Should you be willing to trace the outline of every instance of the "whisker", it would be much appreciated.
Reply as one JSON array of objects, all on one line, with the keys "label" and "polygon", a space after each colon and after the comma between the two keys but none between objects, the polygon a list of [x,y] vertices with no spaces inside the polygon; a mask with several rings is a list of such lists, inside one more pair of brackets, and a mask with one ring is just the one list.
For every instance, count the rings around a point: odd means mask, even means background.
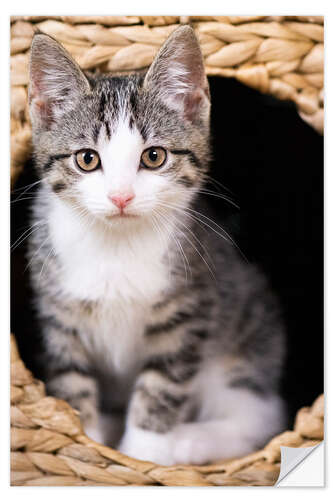
[{"label": "whisker", "polygon": [[164,234],[160,228],[158,224],[158,217],[156,216],[156,212],[153,208],[152,213],[152,217],[151,221],[153,226],[156,230],[158,235],[161,238],[162,244],[164,239],[168,260],[168,279],[170,282],[171,274],[171,263],[170,258],[169,245],[168,245]]},{"label": "whisker", "polygon": [[[190,244],[196,252],[201,258],[207,267],[214,280],[217,281],[216,278],[216,277],[212,270],[210,266],[207,262],[206,260],[201,253],[194,244],[187,236],[183,231],[178,228],[177,228],[185,238]],[[203,246],[196,236],[195,236],[193,232],[191,231],[192,234],[195,238],[200,244],[205,252],[206,252],[205,248]],[[177,218],[177,222],[180,222],[185,228],[189,230],[190,229],[178,219]]]},{"label": "whisker", "polygon": [[28,229],[24,231],[10,247],[11,251],[13,251],[20,245],[34,232],[41,226],[47,223],[44,221],[38,221],[28,227]]},{"label": "whisker", "polygon": [[41,268],[41,270],[39,274],[39,280],[41,280],[43,272],[45,266],[50,257],[53,252],[54,254],[54,250],[52,246],[51,247],[51,248],[46,257],[44,260],[43,264]]},{"label": "whisker", "polygon": [[[86,228],[86,222],[84,218],[85,214],[90,216],[89,212],[83,207],[78,206],[73,204],[72,208],[77,214],[79,223],[82,224],[84,223]],[[30,259],[23,272],[25,273],[27,269],[31,266],[32,262],[37,258],[39,253],[41,249],[45,244],[51,237],[50,233],[44,240],[37,250],[35,251]],[[54,252],[54,250],[51,246],[51,249],[46,257],[39,275],[39,279],[41,278],[44,267],[45,267],[46,261],[49,261],[52,251]],[[48,224],[45,221],[44,224]],[[89,230],[89,225],[88,228]]]},{"label": "whisker", "polygon": [[198,193],[215,197],[222,199],[228,202],[233,206],[238,209],[240,209],[240,206],[231,199],[226,196],[212,191],[201,189],[202,190],[198,190]]},{"label": "whisker", "polygon": [[202,217],[206,219],[212,223],[213,224],[227,236],[227,238],[221,234],[208,224],[204,221],[201,220],[202,223],[211,229],[217,234],[222,237],[227,241],[231,242],[237,249],[245,260],[248,261],[246,257],[237,244],[227,231],[209,217],[199,212],[189,208],[187,209],[189,210],[196,213],[197,215]]},{"label": "whisker", "polygon": [[[191,229],[182,221],[178,218],[176,218],[176,221],[181,224],[184,228],[190,232],[192,236],[198,243],[206,254],[209,255],[208,251],[199,239]],[[195,221],[196,221],[196,219],[192,219]],[[212,264],[214,263],[211,260]],[[163,206],[162,204],[161,206]]]},{"label": "whisker", "polygon": [[35,258],[35,255],[37,259],[37,255],[41,249],[47,241],[51,236],[49,234],[43,241],[41,245],[39,247],[34,253],[27,264],[24,270],[24,274],[26,271],[30,266]]},{"label": "whisker", "polygon": [[20,201],[34,200],[37,199],[37,196],[30,196],[28,197],[18,198],[11,201],[10,202],[11,205]]},{"label": "whisker", "polygon": [[205,173],[204,175],[204,179],[205,179],[207,184],[212,184],[217,186],[217,188],[221,188],[227,191],[231,194],[234,195],[233,191],[209,175],[210,174]]},{"label": "whisker", "polygon": [[[166,206],[172,209],[180,211],[185,214],[189,216],[190,215],[197,221],[209,228],[219,236],[223,238],[226,241],[232,244],[237,249],[244,259],[244,260],[248,261],[248,260],[240,248],[227,231],[218,224],[213,220],[207,216],[195,210],[188,207],[184,207],[173,203],[167,203],[163,202]],[[199,217],[206,219],[217,228],[225,234],[222,234],[208,223]]]},{"label": "whisker", "polygon": [[30,189],[36,185],[42,182],[42,180],[39,180],[37,181],[27,185],[20,188],[18,188],[12,191],[12,194],[16,193],[20,191],[25,190],[21,193],[20,197],[22,195]]},{"label": "whisker", "polygon": [[187,268],[190,272],[191,276],[192,276],[192,271],[189,264],[187,257],[182,246],[180,242],[176,236],[172,231],[168,231],[168,221],[164,218],[162,218],[162,215],[159,211],[159,216],[161,217],[161,221],[166,229],[168,233],[174,240],[181,254],[183,262],[185,274],[185,279],[187,283],[188,279],[188,273]]}]

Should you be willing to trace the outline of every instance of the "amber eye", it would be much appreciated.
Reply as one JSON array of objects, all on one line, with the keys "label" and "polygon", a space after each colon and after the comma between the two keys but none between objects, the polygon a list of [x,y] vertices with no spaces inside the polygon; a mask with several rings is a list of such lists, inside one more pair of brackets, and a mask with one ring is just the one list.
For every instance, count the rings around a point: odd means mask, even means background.
[{"label": "amber eye", "polygon": [[89,149],[85,149],[78,152],[77,152],[75,156],[76,162],[80,169],[81,169],[88,172],[92,171],[100,167],[100,158],[98,154],[98,153],[93,150]]},{"label": "amber eye", "polygon": [[153,169],[161,167],[165,162],[167,156],[166,152],[163,148],[159,147],[152,147],[147,149],[142,153],[141,158],[141,166],[145,167],[146,168]]}]

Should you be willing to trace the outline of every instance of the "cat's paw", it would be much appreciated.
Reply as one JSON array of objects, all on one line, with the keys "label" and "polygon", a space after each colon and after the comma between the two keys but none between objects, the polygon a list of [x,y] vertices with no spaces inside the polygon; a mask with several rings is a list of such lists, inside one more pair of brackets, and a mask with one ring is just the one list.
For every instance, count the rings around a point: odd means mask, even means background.
[{"label": "cat's paw", "polygon": [[212,453],[211,446],[215,448],[219,445],[215,442],[214,443],[207,441],[207,433],[201,431],[196,426],[193,430],[190,423],[177,426],[172,433],[171,446],[173,453],[173,464],[188,464],[201,465],[210,461]]},{"label": "cat's paw", "polygon": [[134,427],[128,427],[122,439],[118,448],[121,452],[127,455],[140,460],[149,461],[162,465],[173,465],[174,461],[171,444],[171,437],[169,433],[161,434]]},{"label": "cat's paw", "polygon": [[219,421],[203,422],[179,424],[172,432],[171,448],[173,449],[173,458],[175,464],[190,464],[201,465],[223,459],[231,459],[251,453],[255,449],[254,440],[249,437],[248,433],[244,433],[239,425],[235,426],[233,422],[223,420]]},{"label": "cat's paw", "polygon": [[102,444],[104,444],[104,437],[103,433],[101,429],[98,425],[88,424],[84,426],[84,428],[85,434],[91,439],[96,442]]}]

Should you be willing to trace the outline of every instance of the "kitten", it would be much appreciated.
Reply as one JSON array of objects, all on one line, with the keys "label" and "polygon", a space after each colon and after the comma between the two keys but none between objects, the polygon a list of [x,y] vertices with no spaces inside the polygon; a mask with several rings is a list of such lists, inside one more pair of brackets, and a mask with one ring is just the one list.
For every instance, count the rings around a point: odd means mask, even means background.
[{"label": "kitten", "polygon": [[200,196],[209,166],[209,89],[199,45],[192,28],[184,26],[174,31],[158,53],[146,75],[114,76],[84,74],[68,53],[52,38],[39,32],[34,37],[31,50],[29,98],[33,133],[34,156],[41,182],[33,208],[34,231],[30,238],[29,246],[35,301],[46,351],[45,360],[47,392],[67,401],[79,410],[87,434],[97,441],[113,445],[130,456],[167,465],[178,463],[201,463],[246,454],[263,445],[285,426],[284,405],[277,391],[284,358],[284,331],[277,302],[265,279],[255,267],[247,263],[218,226]]}]

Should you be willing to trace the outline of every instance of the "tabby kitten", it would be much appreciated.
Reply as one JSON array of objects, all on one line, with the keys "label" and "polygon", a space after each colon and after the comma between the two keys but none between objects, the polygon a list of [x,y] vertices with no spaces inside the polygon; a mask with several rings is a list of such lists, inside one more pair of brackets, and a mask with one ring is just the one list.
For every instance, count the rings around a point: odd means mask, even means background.
[{"label": "tabby kitten", "polygon": [[47,390],[52,395],[63,398],[80,411],[86,433],[97,441],[111,444],[130,456],[163,464],[200,463],[245,454],[260,446],[284,427],[284,405],[278,394],[284,349],[284,336],[278,307],[263,275],[243,259],[211,217],[200,195],[209,163],[209,125],[210,95],[199,44],[191,27],[183,26],[174,31],[158,53],[146,75],[113,76],[85,74],[57,41],[41,32],[34,36],[31,50],[29,98],[33,131],[34,158],[41,181],[33,209],[34,228],[29,245],[35,299],[46,351]]}]

